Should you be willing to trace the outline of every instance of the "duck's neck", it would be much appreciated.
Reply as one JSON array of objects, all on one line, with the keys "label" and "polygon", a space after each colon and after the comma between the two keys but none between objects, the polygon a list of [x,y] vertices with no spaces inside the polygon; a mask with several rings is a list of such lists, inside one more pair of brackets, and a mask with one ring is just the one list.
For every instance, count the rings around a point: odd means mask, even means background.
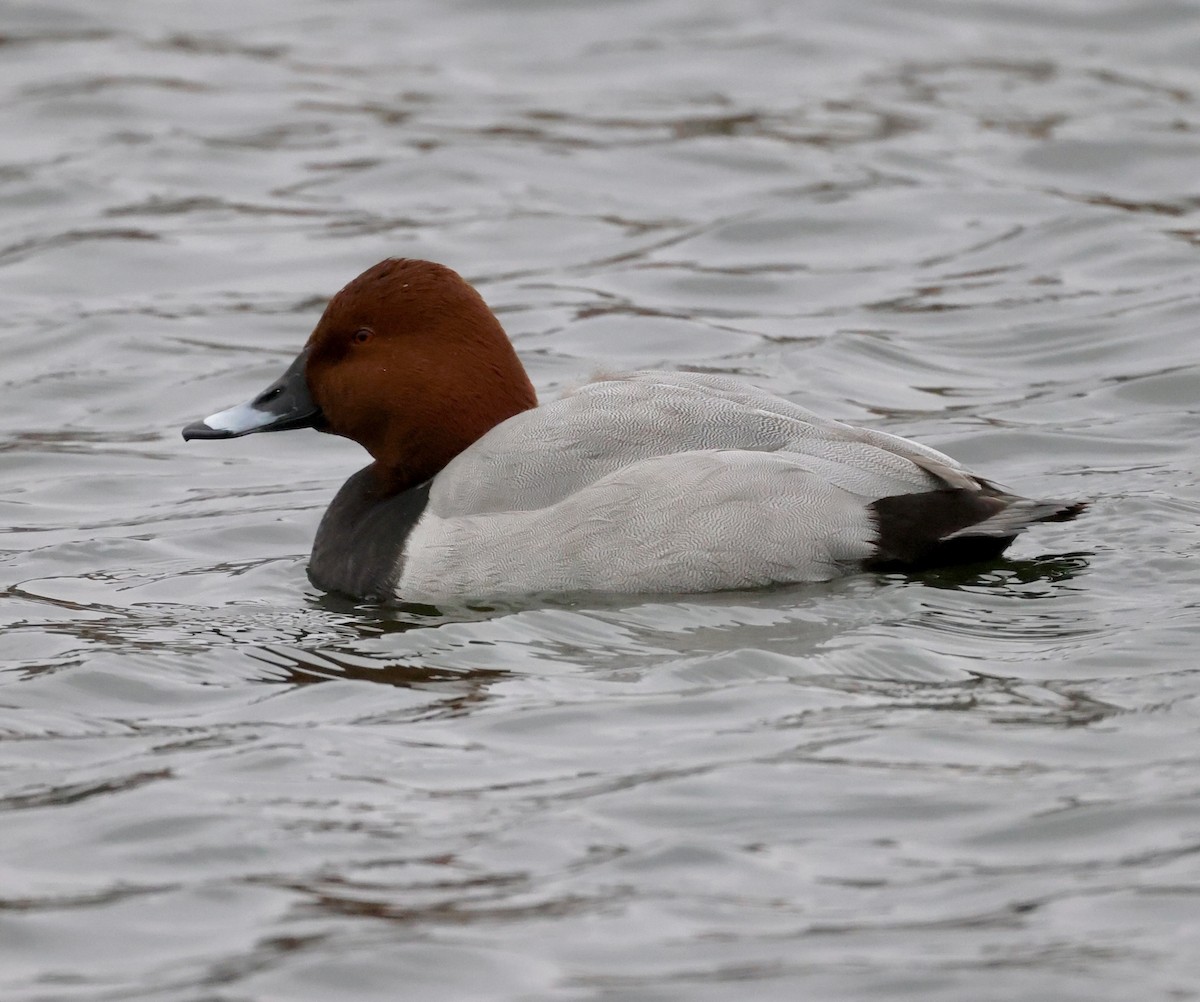
[{"label": "duck's neck", "polygon": [[515,415],[538,406],[536,392],[513,351],[510,365],[493,371],[459,391],[405,412],[403,427],[384,428],[377,445],[369,449],[375,461],[371,468],[373,481],[381,499],[394,496],[433,478],[452,460],[492,429]]}]

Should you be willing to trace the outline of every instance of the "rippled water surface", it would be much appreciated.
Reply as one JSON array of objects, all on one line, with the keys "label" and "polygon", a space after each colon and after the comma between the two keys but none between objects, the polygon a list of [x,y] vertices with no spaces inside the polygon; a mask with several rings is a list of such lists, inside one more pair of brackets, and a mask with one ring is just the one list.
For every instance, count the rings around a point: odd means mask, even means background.
[{"label": "rippled water surface", "polygon": [[[1200,528],[1200,364],[1200,5],[1184,1],[604,2],[0,2],[0,472],[0,998],[24,1000],[752,1000],[1181,999],[1200,998]],[[293,356],[332,291],[385,255],[432,257],[465,273],[498,310],[544,397],[600,369],[655,366],[738,373],[821,412],[921,439],[1026,492],[1096,499],[1082,519],[1030,533],[997,565],[914,577],[864,575],[821,586],[703,596],[634,597],[458,609],[356,607],[313,591],[303,569],[320,511],[365,455],[352,443],[307,433],[182,444],[181,424],[254,394]]]}]

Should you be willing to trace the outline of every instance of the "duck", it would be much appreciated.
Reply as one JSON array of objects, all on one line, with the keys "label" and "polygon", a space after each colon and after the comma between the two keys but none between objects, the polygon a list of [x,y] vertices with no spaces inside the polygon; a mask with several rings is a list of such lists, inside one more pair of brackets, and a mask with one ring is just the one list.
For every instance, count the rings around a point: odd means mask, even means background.
[{"label": "duck", "polygon": [[319,523],[307,572],[316,588],[365,601],[449,602],[564,593],[701,593],[820,581],[860,572],[909,571],[993,560],[1032,524],[1072,520],[1086,508],[1086,500],[1034,500],[1012,493],[935,449],[889,433],[832,420],[730,375],[669,370],[604,373],[540,405],[531,381],[501,324],[476,289],[449,267],[425,260],[391,257],[368,269],[332,297],[303,348],[279,378],[254,398],[183,427],[184,440],[228,439],[258,433],[309,428],[355,440],[373,460],[343,484]]}]

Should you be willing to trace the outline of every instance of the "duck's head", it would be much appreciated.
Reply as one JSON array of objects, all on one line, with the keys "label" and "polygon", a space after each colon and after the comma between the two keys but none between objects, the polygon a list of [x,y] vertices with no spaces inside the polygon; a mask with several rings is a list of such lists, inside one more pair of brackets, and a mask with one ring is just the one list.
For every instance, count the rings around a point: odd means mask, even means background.
[{"label": "duck's head", "polygon": [[232,438],[259,432],[311,427],[355,440],[373,456],[378,474],[392,492],[427,480],[489,429],[517,413],[537,405],[534,390],[503,329],[477,292],[452,269],[423,260],[387,259],[362,273],[332,298],[304,348],[280,378],[251,400],[184,427],[184,439]]}]

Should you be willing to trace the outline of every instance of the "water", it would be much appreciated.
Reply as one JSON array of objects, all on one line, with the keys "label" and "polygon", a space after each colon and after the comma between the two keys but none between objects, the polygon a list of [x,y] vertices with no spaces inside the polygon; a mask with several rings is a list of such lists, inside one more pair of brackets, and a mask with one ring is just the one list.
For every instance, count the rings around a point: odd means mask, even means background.
[{"label": "water", "polygon": [[[0,2],[0,380],[0,509],[0,996],[8,1002],[75,1000],[752,1000],[1200,998],[1200,719],[1198,249],[1200,245],[1200,5],[1181,2],[595,2],[18,3]],[[736,372],[821,412],[919,438],[1028,493],[1094,497],[1086,517],[1032,533],[992,568],[723,595],[640,597],[458,609],[356,607],[312,590],[303,569],[318,517],[338,484],[365,460],[355,445],[307,433],[183,445],[179,427],[266,386],[301,345],[329,293],[390,253],[442,260],[469,276],[498,309],[544,397],[604,367],[657,366]]]}]

